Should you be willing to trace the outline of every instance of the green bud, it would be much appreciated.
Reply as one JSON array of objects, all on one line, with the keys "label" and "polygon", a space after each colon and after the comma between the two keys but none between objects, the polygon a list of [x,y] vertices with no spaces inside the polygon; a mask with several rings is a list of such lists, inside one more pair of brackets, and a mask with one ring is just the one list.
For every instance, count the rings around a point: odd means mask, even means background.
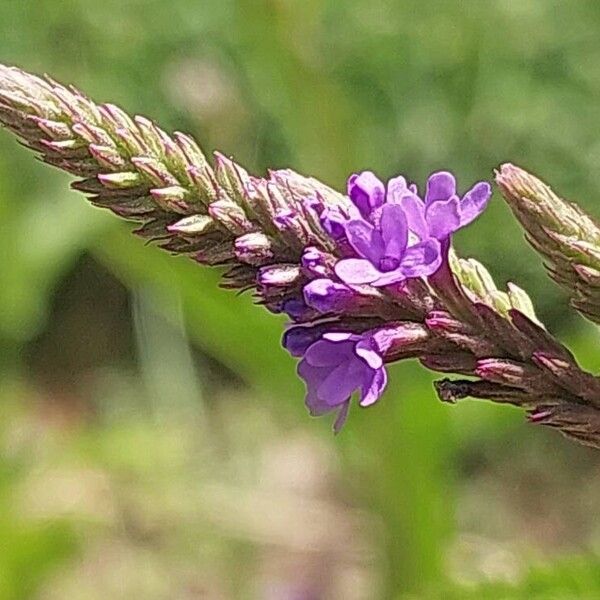
[{"label": "green bud", "polygon": [[85,123],[80,122],[73,125],[72,130],[75,133],[89,144],[93,144],[115,148],[116,146],[111,137],[101,128]]},{"label": "green bud", "polygon": [[162,139],[157,126],[150,120],[139,115],[134,117],[135,124],[140,132],[141,136],[144,140],[146,145],[156,157],[162,153]]},{"label": "green bud", "polygon": [[510,282],[507,284],[508,292],[508,297],[511,307],[519,311],[536,323],[541,326],[543,325],[537,320],[533,303],[525,291],[522,288]]},{"label": "green bud", "polygon": [[71,139],[73,135],[71,128],[64,123],[33,116],[29,119],[36,124],[41,130],[53,140],[64,140]]},{"label": "green bud", "polygon": [[507,294],[499,290],[492,290],[488,295],[487,299],[487,303],[503,316],[507,316],[508,312],[512,307],[509,298]]},{"label": "green bud", "polygon": [[205,156],[200,148],[193,138],[181,132],[176,132],[172,135],[187,158],[188,162],[198,168],[212,170]]},{"label": "green bud", "polygon": [[94,144],[89,144],[89,152],[102,167],[111,170],[121,170],[127,167],[127,162],[115,148],[110,146],[102,146]]}]

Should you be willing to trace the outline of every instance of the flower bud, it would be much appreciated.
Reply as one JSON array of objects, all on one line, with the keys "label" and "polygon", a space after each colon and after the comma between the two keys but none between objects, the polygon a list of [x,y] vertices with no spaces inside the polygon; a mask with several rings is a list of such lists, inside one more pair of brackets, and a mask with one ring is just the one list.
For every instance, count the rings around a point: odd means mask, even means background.
[{"label": "flower bud", "polygon": [[351,286],[326,278],[320,278],[311,281],[304,286],[303,293],[305,302],[321,314],[336,314],[350,316],[379,316],[383,318],[391,318],[400,313],[389,300],[377,290],[368,286]]},{"label": "flower bud", "polygon": [[391,362],[403,358],[429,353],[429,351],[435,352],[436,349],[432,338],[426,327],[419,323],[407,321],[387,324],[373,332],[371,336],[385,362]]},{"label": "flower bud", "polygon": [[128,172],[123,172],[103,174],[99,174],[97,177],[100,182],[106,187],[110,189],[126,189],[138,186],[142,183],[142,179],[139,173],[132,171],[126,171]]},{"label": "flower bud", "polygon": [[271,241],[265,234],[258,232],[251,232],[236,238],[234,245],[236,258],[240,261],[255,266],[261,266],[273,259],[274,255]]},{"label": "flower bud", "polygon": [[249,179],[248,173],[229,158],[218,152],[214,152],[215,162],[215,176],[218,182],[229,197],[241,204],[245,198],[246,184]]},{"label": "flower bud", "polygon": [[72,131],[65,123],[42,118],[31,115],[30,120],[34,122],[44,133],[54,140],[66,140],[72,138]]},{"label": "flower bud", "polygon": [[580,369],[574,361],[570,360],[543,352],[535,352],[533,355],[533,361],[549,373],[554,381],[573,394],[582,398],[599,408],[600,404],[598,400],[600,396],[600,379],[587,372]]},{"label": "flower bud", "polygon": [[300,269],[297,265],[289,264],[279,264],[262,267],[257,274],[257,284],[262,288],[288,288],[298,283],[301,277]]},{"label": "flower bud", "polygon": [[361,304],[361,298],[354,290],[344,284],[335,282],[330,279],[323,278],[310,281],[303,289],[304,298],[307,304],[321,313],[354,314]]},{"label": "flower bud", "polygon": [[547,377],[538,369],[531,365],[507,359],[492,358],[479,360],[475,370],[475,374],[483,379],[504,385],[516,387],[529,392],[539,394],[547,393],[556,394],[560,394],[560,389]]},{"label": "flower bud", "polygon": [[209,215],[216,221],[220,223],[234,235],[241,235],[252,231],[253,226],[247,217],[242,207],[232,200],[228,199],[220,199],[210,204],[208,208]]},{"label": "flower bud", "polygon": [[207,215],[197,214],[182,219],[171,225],[167,225],[167,230],[174,233],[193,236],[202,234],[214,227],[215,223],[213,219]]},{"label": "flower bud", "polygon": [[595,322],[600,323],[600,299],[587,277],[589,273],[600,272],[600,227],[576,205],[567,201],[555,194],[551,188],[532,174],[512,164],[504,164],[496,174],[496,180],[507,203],[527,233],[527,239],[542,257],[551,277],[569,293],[572,305],[586,317]]},{"label": "flower bud", "polygon": [[89,148],[89,152],[102,167],[111,170],[115,170],[117,171],[126,168],[127,164],[126,160],[121,155],[118,150],[111,146],[103,146],[94,144],[90,144]]},{"label": "flower bud", "polygon": [[191,212],[190,207],[187,201],[189,198],[189,194],[185,189],[180,186],[171,186],[167,187],[150,189],[150,193],[158,205],[166,211],[182,214],[188,214]]},{"label": "flower bud", "polygon": [[164,164],[155,159],[144,156],[131,158],[131,161],[139,171],[141,171],[151,181],[154,186],[161,187],[178,186],[178,181],[166,168]]}]

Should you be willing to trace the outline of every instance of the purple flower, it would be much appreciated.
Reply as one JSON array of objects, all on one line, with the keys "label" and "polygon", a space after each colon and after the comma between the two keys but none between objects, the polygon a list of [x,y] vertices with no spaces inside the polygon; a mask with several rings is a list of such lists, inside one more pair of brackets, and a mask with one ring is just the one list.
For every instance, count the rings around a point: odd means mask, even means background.
[{"label": "purple flower", "polygon": [[416,185],[409,185],[404,177],[399,176],[390,180],[386,187],[371,171],[351,175],[348,182],[348,195],[362,216],[338,222],[338,227],[343,227],[348,244],[357,258],[346,258],[336,264],[335,273],[346,285],[369,284],[376,287],[397,283],[405,279],[430,275],[439,268],[443,252],[440,243],[447,247],[447,242],[452,233],[474,220],[484,209],[491,195],[491,186],[485,182],[479,182],[460,198],[456,192],[456,181],[451,173],[443,171],[434,173],[428,178],[425,200],[420,199]]},{"label": "purple flower", "polygon": [[343,259],[336,264],[335,271],[338,277],[346,284],[370,284],[376,287],[393,284],[408,278],[430,275],[439,267],[441,261],[440,244],[436,238],[426,238],[409,246],[409,230],[407,218],[402,206],[394,204],[386,204],[381,207],[377,226],[365,220],[353,220],[346,223],[345,228],[348,241],[358,258]]},{"label": "purple flower", "polygon": [[445,171],[434,172],[428,179],[424,201],[421,199],[414,184],[409,185],[404,177],[400,176],[389,180],[386,191],[383,183],[371,172],[367,171],[351,176],[348,181],[348,194],[365,220],[375,223],[378,215],[378,208],[386,204],[400,204],[405,211],[410,231],[421,241],[433,236],[441,242],[457,230],[473,221],[485,208],[492,192],[490,184],[486,182],[478,182],[461,197],[457,194],[455,177],[450,173]]},{"label": "purple flower", "polygon": [[298,373],[305,382],[307,387],[306,404],[311,414],[315,417],[338,409],[338,414],[334,424],[334,431],[338,432],[346,420],[352,394],[358,390],[360,406],[369,406],[379,399],[387,383],[387,377],[382,358],[376,349],[372,338],[348,333],[325,333],[321,339],[309,346],[298,366]]},{"label": "purple flower", "polygon": [[472,222],[485,209],[492,193],[490,184],[486,182],[478,182],[460,198],[457,193],[455,177],[450,173],[443,170],[430,175],[427,182],[425,197],[424,201],[419,197],[414,187],[407,186],[404,178],[400,177],[391,180],[388,184],[387,202],[401,205],[405,212],[409,228],[418,238],[433,237],[442,242],[449,238],[452,233]]}]

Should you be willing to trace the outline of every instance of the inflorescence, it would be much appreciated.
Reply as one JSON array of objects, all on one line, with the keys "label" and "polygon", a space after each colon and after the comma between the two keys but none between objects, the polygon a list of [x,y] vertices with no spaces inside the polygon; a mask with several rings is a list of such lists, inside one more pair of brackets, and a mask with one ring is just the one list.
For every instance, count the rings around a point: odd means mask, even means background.
[{"label": "inflorescence", "polygon": [[[307,386],[306,404],[312,415],[336,412],[334,428],[337,432],[346,420],[353,395],[362,407],[379,400],[387,383],[386,364],[412,357],[431,370],[468,377],[438,381],[435,386],[441,400],[452,402],[468,396],[517,405],[527,410],[531,421],[553,427],[588,445],[600,447],[600,379],[580,369],[571,353],[540,325],[526,292],[511,283],[505,292],[498,289],[483,264],[456,256],[450,246],[453,232],[471,223],[485,208],[492,194],[491,185],[481,181],[460,195],[453,175],[445,170],[431,174],[421,195],[416,185],[399,175],[385,184],[369,171],[350,176],[346,195],[289,169],[270,171],[266,177],[253,177],[230,158],[216,152],[212,165],[194,140],[183,133],[167,134],[146,117],[131,117],[113,104],[97,104],[78,91],[14,68],[0,66],[0,122],[47,162],[78,177],[72,187],[87,194],[93,204],[139,224],[136,233],[175,254],[187,255],[199,263],[224,268],[223,287],[253,291],[257,301],[272,312],[287,314],[290,323],[283,335],[283,346],[299,360],[298,373]],[[600,230],[590,218],[561,199],[535,177],[513,165],[504,165],[497,174],[497,184],[534,245],[546,258],[554,278],[571,292],[573,305],[593,320],[600,321]]]}]

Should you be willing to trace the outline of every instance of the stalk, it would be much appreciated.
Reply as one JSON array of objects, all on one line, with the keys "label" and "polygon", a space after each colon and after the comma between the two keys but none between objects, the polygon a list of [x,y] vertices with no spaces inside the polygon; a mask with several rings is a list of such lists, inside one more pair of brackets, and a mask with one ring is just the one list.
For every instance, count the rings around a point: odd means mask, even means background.
[{"label": "stalk", "polygon": [[[453,402],[468,396],[517,405],[528,411],[530,422],[555,428],[572,439],[600,449],[600,379],[580,369],[571,353],[539,324],[526,292],[510,283],[506,292],[498,290],[486,269],[477,261],[458,258],[446,247],[443,264],[429,280],[411,279],[390,287],[348,286],[335,280],[334,267],[347,251],[324,214],[346,215],[354,208],[349,198],[316,180],[289,170],[270,171],[266,177],[254,177],[230,158],[216,152],[212,163],[190,136],[178,132],[169,135],[144,116],[131,117],[113,104],[97,104],[77,90],[13,67],[0,66],[0,122],[43,160],[76,176],[73,187],[87,195],[92,204],[138,224],[134,233],[155,242],[172,254],[188,256],[201,264],[223,267],[223,287],[253,291],[257,301],[272,312],[287,312],[296,325],[285,332],[288,340],[323,332],[360,334],[368,331],[384,363],[414,357],[432,371],[465,375],[467,379],[437,381],[436,390],[442,401]],[[518,218],[527,213],[531,239],[563,240],[551,228],[558,200],[544,190],[545,210],[536,212],[518,206]],[[589,261],[579,263],[558,257],[553,245],[556,270],[567,274],[574,294],[583,272],[593,279],[597,256],[585,245]],[[588,244],[597,243],[595,226],[575,210],[561,215]],[[497,177],[504,193],[511,199],[524,196],[505,167]],[[580,290],[574,304],[581,310],[591,311]],[[525,197],[538,194],[537,188]]]}]

